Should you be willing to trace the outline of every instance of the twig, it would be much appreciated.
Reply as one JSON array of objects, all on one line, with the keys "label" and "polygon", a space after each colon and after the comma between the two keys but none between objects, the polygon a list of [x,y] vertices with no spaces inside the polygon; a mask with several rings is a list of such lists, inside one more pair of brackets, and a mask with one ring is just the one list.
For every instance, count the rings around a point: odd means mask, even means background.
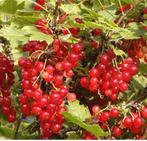
[{"label": "twig", "polygon": [[58,14],[59,3],[57,1],[56,3],[53,15],[54,15],[54,19],[53,24],[54,28],[56,28],[57,20],[56,22]]},{"label": "twig", "polygon": [[143,94],[145,95],[143,95],[135,100],[134,100],[129,103],[124,106],[127,107],[131,106],[140,101],[146,98],[147,96],[147,95]]},{"label": "twig", "polygon": [[15,131],[14,135],[14,139],[18,139],[18,134],[20,126],[22,121],[22,117],[20,117],[17,121]]}]

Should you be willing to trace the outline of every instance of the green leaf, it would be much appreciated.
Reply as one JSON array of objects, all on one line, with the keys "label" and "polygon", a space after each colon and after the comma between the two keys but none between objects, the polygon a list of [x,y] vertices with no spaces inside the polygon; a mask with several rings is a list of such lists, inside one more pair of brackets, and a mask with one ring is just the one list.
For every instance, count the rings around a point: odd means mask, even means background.
[{"label": "green leaf", "polygon": [[98,12],[99,15],[105,17],[106,19],[114,21],[117,17],[115,14],[116,12],[116,7],[117,6],[114,5],[110,6],[106,8],[105,9]]},{"label": "green leaf", "polygon": [[0,35],[6,38],[10,43],[12,51],[10,52],[12,52],[15,65],[17,65],[19,57],[21,57],[23,53],[21,49],[22,48],[18,48],[20,43],[21,45],[25,43],[29,40],[29,38],[27,34],[28,33],[23,32],[19,29],[15,28],[11,26],[7,26],[9,27],[3,27],[0,31]]},{"label": "green leaf", "polygon": [[12,46],[14,47],[18,47],[18,44],[23,44],[27,42],[29,40],[37,40],[44,41],[44,40],[48,42],[49,43],[53,42],[52,41],[52,36],[47,35],[37,30],[35,27],[31,26],[25,26],[21,29],[20,29],[10,26],[6,27],[5,27],[0,30],[0,34],[9,40]]},{"label": "green leaf", "polygon": [[76,14],[80,12],[81,11],[78,5],[73,3],[69,4],[67,4],[61,5],[61,8],[64,9],[65,12],[69,14],[69,13],[72,14]]},{"label": "green leaf", "polygon": [[71,140],[75,140],[80,139],[79,135],[75,132],[68,132],[67,135],[68,137],[65,139]]},{"label": "green leaf", "polygon": [[147,81],[146,77],[142,76],[144,75],[139,74],[135,76],[132,78],[132,82],[133,81],[136,88],[137,89],[142,89],[146,87],[147,87]]},{"label": "green leaf", "polygon": [[37,40],[44,41],[45,40],[49,45],[53,40],[53,39],[51,35],[47,35],[43,33],[38,30],[33,26],[25,26],[22,28],[22,32],[23,31],[28,34],[30,34],[30,36],[29,40]]},{"label": "green leaf", "polygon": [[9,139],[12,139],[14,134],[14,130],[11,128],[9,128],[5,126],[0,126],[0,135]]},{"label": "green leaf", "polygon": [[30,25],[34,25],[34,24],[40,17],[39,18],[39,13],[38,12],[22,10],[18,10],[20,11],[17,11],[15,15],[12,19],[12,22],[22,27],[23,26]]},{"label": "green leaf", "polygon": [[146,36],[147,38],[147,33],[146,32],[142,27],[142,26],[134,22],[131,23],[125,28],[130,31],[128,32],[121,32],[120,30],[120,35],[125,39],[138,39],[142,36]]},{"label": "green leaf", "polygon": [[22,28],[18,28],[11,26],[7,26],[3,27],[0,31],[0,35],[4,37],[9,41],[10,41],[10,43],[12,50],[13,55],[15,63],[16,64],[18,63],[18,59],[23,55],[24,55],[24,54],[21,49],[20,45],[26,44],[25,43],[29,40],[36,40],[45,41],[49,44],[51,43],[53,39],[51,38],[53,37],[42,33],[35,28],[36,27],[30,26],[25,26]]},{"label": "green leaf", "polygon": [[86,121],[84,120],[91,117],[91,115],[88,108],[83,105],[80,105],[78,100],[71,102],[69,102],[67,106],[68,110],[68,113],[70,113],[74,116],[78,118],[79,120],[84,121]]},{"label": "green leaf", "polygon": [[2,13],[13,14],[19,9],[23,9],[24,7],[24,3],[25,5],[24,0],[22,3],[18,4],[16,0],[5,0],[2,2],[1,0],[0,7],[0,12]]},{"label": "green leaf", "polygon": [[139,67],[139,71],[143,73],[147,73],[147,63],[140,62]]},{"label": "green leaf", "polygon": [[92,9],[85,7],[87,6],[81,5],[81,9],[84,14],[85,12],[88,13],[90,18],[92,18],[97,19],[99,16],[97,12],[93,10],[90,10]]},{"label": "green leaf", "polygon": [[127,57],[127,55],[123,50],[116,48],[112,47],[114,52],[117,56],[123,56]]},{"label": "green leaf", "polygon": [[19,42],[24,43],[30,38],[27,36],[27,33],[21,31],[21,30],[11,26],[6,26],[4,27],[0,30],[0,35],[1,35],[10,41],[11,45],[11,46],[16,47],[17,47]]},{"label": "green leaf", "polygon": [[103,131],[98,124],[96,124],[90,125],[85,123],[81,120],[79,119],[75,116],[70,113],[66,112],[63,113],[66,119],[75,124],[88,131],[94,135],[98,138],[101,137],[109,135]]}]

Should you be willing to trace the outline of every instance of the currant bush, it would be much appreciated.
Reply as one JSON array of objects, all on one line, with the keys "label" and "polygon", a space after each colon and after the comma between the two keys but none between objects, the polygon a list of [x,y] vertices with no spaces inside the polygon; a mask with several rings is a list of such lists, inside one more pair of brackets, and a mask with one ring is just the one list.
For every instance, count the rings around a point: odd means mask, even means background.
[{"label": "currant bush", "polygon": [[[135,1],[127,1],[121,0],[117,1],[90,1],[86,0],[82,1],[66,0],[35,0],[28,2],[25,0],[22,2],[15,0],[4,0],[0,5],[0,38],[0,68],[0,130],[0,135],[10,138],[21,139],[82,139],[86,140],[107,139],[147,139],[147,49],[147,37],[146,33],[147,27],[146,22],[147,12],[146,1],[141,0]],[[5,132],[2,130],[8,130],[10,136]],[[4,38],[8,39],[7,43]],[[12,8],[12,1],[14,4]]]}]

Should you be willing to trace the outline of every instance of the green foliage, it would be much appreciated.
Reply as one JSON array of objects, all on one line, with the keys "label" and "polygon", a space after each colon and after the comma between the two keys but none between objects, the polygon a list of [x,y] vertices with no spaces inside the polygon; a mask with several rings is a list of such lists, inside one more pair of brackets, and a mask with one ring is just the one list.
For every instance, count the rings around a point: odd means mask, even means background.
[{"label": "green foliage", "polygon": [[92,124],[92,125],[84,123],[83,121],[84,121],[89,118],[91,117],[89,110],[84,105],[80,105],[78,100],[72,102],[71,103],[70,101],[67,107],[68,108],[68,112],[63,113],[66,119],[67,119],[71,122],[77,125],[90,132],[98,138],[98,137],[102,136],[106,136],[107,134],[96,124]]},{"label": "green foliage", "polygon": [[78,100],[71,102],[69,102],[67,106],[68,110],[68,113],[72,114],[72,115],[77,117],[79,120],[84,121],[89,118],[91,117],[91,115],[88,108],[83,105],[80,105]]},{"label": "green foliage", "polygon": [[25,1],[24,3],[24,1],[19,4],[18,4],[16,0],[5,0],[2,2],[1,0],[0,7],[0,11],[1,13],[14,14],[19,8],[19,10],[24,8]]},{"label": "green foliage", "polygon": [[[39,12],[34,11],[33,8],[34,0],[0,0],[0,35],[6,38],[10,43],[15,64],[15,70],[17,70],[18,65],[18,59],[22,56],[28,55],[27,53],[23,53],[21,49],[22,45],[30,40],[34,40],[45,41],[49,44],[51,44],[54,38],[59,37],[63,41],[68,41],[69,43],[73,43],[78,42],[82,39],[84,39],[86,57],[85,58],[90,56],[93,51],[90,44],[93,39],[102,44],[107,49],[112,48],[117,56],[124,58],[129,56],[124,51],[117,47],[117,43],[121,43],[124,39],[129,40],[140,39],[140,37],[147,39],[147,33],[143,27],[147,25],[146,15],[142,16],[139,20],[138,16],[143,10],[144,6],[147,6],[147,1],[141,1],[134,9],[130,10],[127,16],[121,13],[117,13],[117,9],[121,6],[125,4],[131,4],[134,6],[136,0],[78,0],[74,3],[67,4],[65,1],[61,4],[60,9],[57,13],[57,15],[65,12],[69,15],[66,21],[63,23],[54,27],[52,27],[54,16],[56,12],[54,14],[55,4],[55,0],[48,0],[47,5],[45,6],[50,6],[47,10]],[[93,118],[88,108],[89,104],[91,106],[94,104],[92,100],[96,98],[92,94],[86,90],[79,88],[81,94],[86,93],[83,101],[86,100],[90,103],[86,105],[81,105],[78,100],[72,102],[68,102],[67,106],[68,112],[64,112],[63,114],[72,127],[73,124],[89,132],[94,135],[99,139],[101,137],[107,137],[108,133],[104,132],[98,124],[94,124]],[[147,65],[142,60],[139,66],[139,71],[138,75],[134,76],[129,86],[130,86],[129,90],[126,92],[127,96],[124,96],[124,92],[120,94],[120,101],[128,99],[128,101],[135,99],[140,95],[140,91],[147,87],[147,80],[144,75],[147,71]],[[60,34],[47,35],[37,30],[34,24],[39,18],[44,18],[48,19],[49,25],[53,28],[62,30],[63,29],[67,29],[71,27],[79,27],[81,31],[79,35],[80,38],[72,37],[71,34],[66,35]],[[40,128],[38,121],[37,122],[35,118],[30,117],[23,119],[18,135],[19,139],[34,139],[38,138],[38,132]],[[14,137],[15,127],[9,124],[5,121],[5,117],[0,114],[0,135],[10,139]],[[17,71],[15,73],[15,80],[17,81],[12,89],[12,104],[14,107],[18,107],[18,94],[21,89],[20,79]],[[79,73],[77,78],[80,78],[80,76],[85,76],[89,73],[88,67],[94,65],[93,60],[88,61],[87,66],[79,63],[79,64],[75,69],[74,67],[74,72]],[[68,131],[67,134],[67,139],[80,139],[80,135],[75,131]],[[100,36],[96,37],[91,34],[91,31],[95,28],[100,28],[104,33]],[[78,17],[83,19],[85,23],[76,23],[74,19]],[[111,119],[108,121],[112,123],[108,124],[112,127],[115,122],[115,120]],[[115,20],[119,20],[122,18],[121,24],[117,24]],[[137,21],[130,22],[129,19],[134,19]],[[98,55],[102,54],[101,53],[101,49],[98,50]],[[116,59],[113,63],[117,64]],[[133,85],[135,87],[133,92],[132,88],[133,90]],[[70,126],[66,125],[67,129]],[[118,99],[118,105],[120,104]],[[81,74],[78,72],[83,72]],[[89,101],[91,100],[91,104]]]},{"label": "green foliage", "polygon": [[12,22],[17,25],[23,27],[21,26],[30,25],[28,26],[33,25],[34,25],[34,23],[41,17],[38,15],[41,15],[37,12],[24,10],[21,10],[17,11],[15,15],[12,19]]},{"label": "green foliage", "polygon": [[79,135],[75,132],[68,132],[67,135],[68,136],[67,139],[70,140],[75,140],[80,139]]},{"label": "green foliage", "polygon": [[6,126],[0,126],[0,135],[7,138],[8,139],[12,139],[14,134],[14,130],[13,129]]},{"label": "green foliage", "polygon": [[5,26],[7,27],[3,27],[0,31],[0,34],[4,37],[9,40],[13,48],[14,47],[18,47],[19,44],[23,44],[27,42],[29,40],[38,40],[42,41],[44,40],[48,42],[46,43],[51,43],[52,41],[52,37],[40,32],[41,31],[39,31],[33,26],[24,26],[24,27],[19,29],[13,26]]},{"label": "green foliage", "polygon": [[117,56],[119,56],[123,57],[123,56],[127,57],[127,55],[123,50],[116,48],[112,47],[114,52]]},{"label": "green foliage", "polygon": [[4,27],[0,30],[0,32],[1,36],[5,37],[9,42],[10,40],[10,45],[11,43],[12,47],[17,47],[20,42],[22,44],[27,43],[25,42],[29,40],[29,34],[26,33],[22,31],[22,30],[12,26],[6,26]]},{"label": "green foliage", "polygon": [[147,63],[144,63],[142,60],[139,65],[139,71],[143,73],[146,73],[147,71]]},{"label": "green foliage", "polygon": [[70,121],[75,124],[79,126],[88,131],[94,135],[98,138],[101,137],[109,135],[103,131],[100,127],[100,126],[96,124],[92,124],[92,125],[84,123],[82,120],[78,119],[79,118],[74,115],[72,115],[72,113],[65,112],[64,115],[67,120]]},{"label": "green foliage", "polygon": [[29,40],[37,40],[44,41],[45,40],[49,45],[51,43],[53,39],[52,36],[47,35],[39,31],[33,26],[24,26],[22,29],[22,31],[29,35]]},{"label": "green foliage", "polygon": [[144,75],[139,74],[133,77],[133,81],[137,90],[138,88],[140,90],[146,87],[147,87],[147,81],[146,77],[142,76]]},{"label": "green foliage", "polygon": [[49,45],[52,41],[53,40],[52,37],[42,33],[38,31],[35,27],[31,26],[25,26],[22,28],[17,28],[13,26],[7,26],[3,27],[0,31],[0,35],[4,37],[10,42],[11,46],[14,59],[16,65],[20,56],[25,55],[22,51],[20,45],[26,44],[25,43],[29,40],[34,40],[47,41],[47,42]]},{"label": "green foliage", "polygon": [[60,7],[67,13],[72,14],[79,14],[77,13],[81,12],[79,6],[76,4],[71,4],[73,3],[69,4],[65,4]]}]

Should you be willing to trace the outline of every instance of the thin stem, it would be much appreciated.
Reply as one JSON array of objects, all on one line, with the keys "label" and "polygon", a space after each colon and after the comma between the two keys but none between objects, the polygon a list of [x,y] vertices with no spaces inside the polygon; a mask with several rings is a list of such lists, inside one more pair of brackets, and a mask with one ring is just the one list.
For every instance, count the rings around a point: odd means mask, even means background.
[{"label": "thin stem", "polygon": [[99,0],[98,1],[99,3],[102,8],[103,10],[104,8],[104,7],[101,1]]},{"label": "thin stem", "polygon": [[132,93],[128,99],[128,103],[135,95],[135,93],[134,93],[133,94]]},{"label": "thin stem", "polygon": [[22,117],[20,117],[17,121],[15,131],[14,135],[14,139],[18,139],[18,135],[20,126],[22,121]]},{"label": "thin stem", "polygon": [[147,96],[145,95],[143,95],[139,97],[135,100],[133,100],[129,103],[125,105],[125,109],[126,108],[130,106],[132,106],[136,103],[146,98]]},{"label": "thin stem", "polygon": [[54,24],[54,28],[56,28],[57,24],[57,20],[58,14],[59,3],[57,1],[56,3],[53,15],[54,15],[54,19],[53,24]]}]

